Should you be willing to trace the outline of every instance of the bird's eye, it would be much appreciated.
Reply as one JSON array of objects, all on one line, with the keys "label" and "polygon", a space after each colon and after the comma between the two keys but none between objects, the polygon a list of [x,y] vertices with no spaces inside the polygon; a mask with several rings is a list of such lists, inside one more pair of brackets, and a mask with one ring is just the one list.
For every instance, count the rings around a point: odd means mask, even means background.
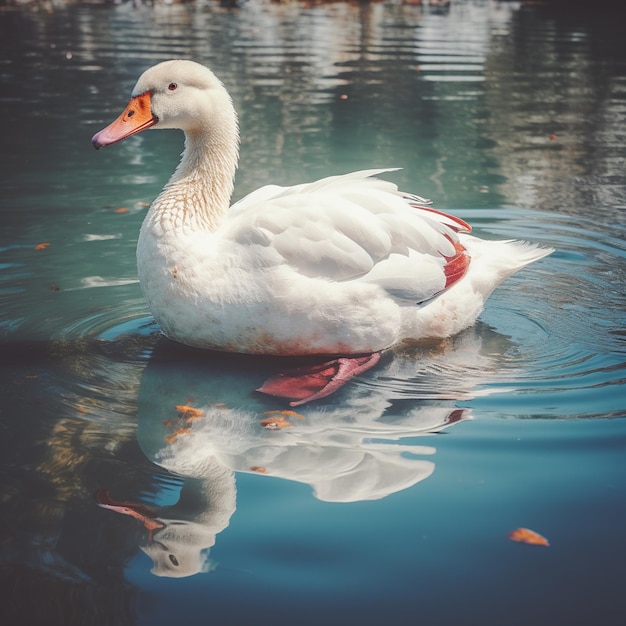
[{"label": "bird's eye", "polygon": [[173,565],[178,566],[179,564],[178,560],[176,558],[173,554],[169,554],[169,559]]},{"label": "bird's eye", "polygon": [[168,90],[172,91],[176,90],[178,86],[177,83],[176,83],[173,82],[168,85]]}]

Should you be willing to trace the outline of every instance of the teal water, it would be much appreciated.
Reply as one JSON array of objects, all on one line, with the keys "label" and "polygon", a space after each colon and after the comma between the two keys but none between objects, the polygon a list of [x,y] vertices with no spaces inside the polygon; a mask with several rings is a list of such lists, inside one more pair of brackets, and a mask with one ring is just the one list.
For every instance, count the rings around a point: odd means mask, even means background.
[{"label": "teal water", "polygon": [[[344,624],[608,625],[624,623],[626,488],[625,322],[626,318],[626,56],[621,21],[608,13],[458,0],[447,10],[401,3],[321,4],[249,2],[234,10],[214,4],[131,8],[74,6],[53,11],[0,11],[0,143],[3,153],[0,243],[0,558],[2,623],[63,624]],[[134,248],[144,213],[176,165],[183,141],[177,132],[145,133],[96,153],[89,138],[120,113],[140,72],[157,62],[177,56],[209,64],[231,91],[241,118],[242,143],[235,197],[267,183],[292,184],[358,168],[403,167],[389,179],[471,222],[479,236],[527,239],[556,247],[556,253],[511,278],[496,291],[476,326],[450,340],[384,356],[381,364],[331,397],[285,415],[292,427],[267,431],[260,422],[285,406],[252,391],[280,366],[277,360],[205,353],[181,348],[162,338],[143,301],[136,277]],[[138,519],[101,507],[104,489],[115,500],[150,506],[162,528],[149,533]],[[526,526],[549,538],[549,548],[513,544],[506,534]],[[201,410],[188,431],[177,405]]]}]

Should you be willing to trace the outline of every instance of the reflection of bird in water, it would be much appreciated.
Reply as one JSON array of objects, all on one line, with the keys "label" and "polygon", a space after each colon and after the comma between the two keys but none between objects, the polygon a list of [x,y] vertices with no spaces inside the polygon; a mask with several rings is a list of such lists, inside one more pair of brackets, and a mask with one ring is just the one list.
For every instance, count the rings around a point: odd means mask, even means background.
[{"label": "reflection of bird in water", "polygon": [[516,241],[485,241],[469,235],[471,227],[462,220],[432,209],[422,197],[399,191],[394,184],[373,178],[387,169],[363,171],[290,187],[263,186],[229,208],[238,156],[239,137],[236,111],[224,86],[209,69],[189,60],[164,61],[144,72],[133,89],[131,101],[119,118],[92,138],[95,148],[109,145],[149,128],[177,128],[185,131],[185,150],[179,167],[151,207],[142,226],[137,247],[138,271],[141,285],[156,320],[167,337],[188,345],[231,352],[285,356],[318,355],[335,356],[322,370],[301,370],[275,379],[259,388],[267,394],[291,398],[298,404],[329,395],[353,377],[378,364],[380,352],[401,342],[454,335],[473,324],[494,288],[507,277],[552,251]]},{"label": "reflection of bird in water", "polygon": [[161,576],[176,577],[187,576],[211,569],[208,559],[209,548],[215,544],[216,536],[227,527],[236,507],[236,490],[234,473],[207,455],[198,465],[196,469],[197,474],[187,475],[177,504],[159,509],[158,518],[164,525],[163,529],[155,531],[151,541],[141,546],[142,550],[154,561],[153,573]]},{"label": "reflection of bird in water", "polygon": [[[399,442],[403,438],[430,434],[467,417],[465,410],[446,407],[428,406],[410,411],[396,422],[376,423],[376,408],[364,397],[351,405],[349,411],[359,410],[360,414],[349,420],[346,411],[328,411],[304,417],[288,411],[286,416],[271,417],[229,409],[222,404],[205,406],[192,420],[187,416],[182,416],[178,434],[163,437],[163,446],[152,459],[162,467],[186,478],[179,501],[175,505],[151,511],[141,505],[101,498],[100,505],[139,519],[149,532],[148,541],[140,548],[153,559],[155,575],[176,577],[192,575],[209,569],[208,549],[215,544],[217,534],[226,528],[236,507],[235,472],[251,472],[309,483],[318,499],[335,502],[348,502],[380,498],[409,487],[429,476],[434,471],[434,462],[417,457],[435,453],[432,447]],[[281,423],[281,428],[267,428],[277,420]]]},{"label": "reflection of bird in water", "polygon": [[465,410],[448,406],[426,405],[407,410],[405,414],[383,417],[380,404],[371,402],[365,394],[340,408],[303,413],[270,411],[260,415],[229,410],[222,405],[204,406],[202,418],[196,418],[158,452],[154,459],[159,465],[179,474],[202,476],[208,459],[216,459],[221,465],[238,472],[253,472],[309,484],[318,499],[331,502],[349,502],[378,499],[411,486],[429,476],[434,469],[434,462],[419,457],[436,453],[432,446],[403,443],[404,439],[432,434],[468,416]]},{"label": "reflection of bird in water", "polygon": [[236,507],[236,491],[234,474],[208,455],[196,470],[201,477],[187,477],[176,505],[154,508],[138,503],[114,500],[107,490],[101,490],[96,497],[99,506],[134,518],[140,521],[148,532],[147,541],[139,547],[153,560],[153,573],[160,576],[175,577],[185,577],[209,570],[208,550],[215,544],[217,534],[226,528]]},{"label": "reflection of bird in water", "polygon": [[[217,534],[227,526],[236,506],[235,472],[244,472],[296,481],[310,485],[317,498],[335,503],[379,499],[415,485],[433,473],[435,447],[422,444],[423,438],[471,416],[468,409],[457,407],[457,399],[470,399],[485,375],[492,376],[496,363],[483,344],[507,340],[482,328],[482,334],[470,331],[459,336],[452,345],[429,346],[420,351],[408,351],[384,360],[379,369],[369,374],[366,380],[354,381],[330,400],[287,411],[265,396],[243,393],[266,375],[267,361],[189,350],[166,341],[157,346],[142,377],[138,401],[138,441],[147,458],[185,479],[178,503],[149,512],[137,509],[134,515],[153,531],[151,539],[142,548],[154,561],[153,573],[168,576],[185,576],[208,570],[208,549],[215,544]],[[416,362],[424,368],[421,384],[415,379]],[[408,384],[396,386],[404,376]],[[133,506],[120,501],[119,508]]]}]

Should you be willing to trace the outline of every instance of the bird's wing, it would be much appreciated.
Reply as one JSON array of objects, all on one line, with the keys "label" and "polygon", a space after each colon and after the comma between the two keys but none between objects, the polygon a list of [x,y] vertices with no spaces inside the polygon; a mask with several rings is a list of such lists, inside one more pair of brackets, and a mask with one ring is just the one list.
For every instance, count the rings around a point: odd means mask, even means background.
[{"label": "bird's wing", "polygon": [[[396,298],[422,302],[442,291],[463,274],[470,260],[458,242],[457,232],[470,230],[463,221],[430,208],[423,198],[399,192],[395,184],[371,177],[387,170],[367,170],[292,187],[266,186],[252,193],[233,205],[221,230],[222,237],[236,246],[261,246],[302,275],[334,281],[358,280],[378,284]],[[267,254],[260,254],[258,258],[267,258]]]}]

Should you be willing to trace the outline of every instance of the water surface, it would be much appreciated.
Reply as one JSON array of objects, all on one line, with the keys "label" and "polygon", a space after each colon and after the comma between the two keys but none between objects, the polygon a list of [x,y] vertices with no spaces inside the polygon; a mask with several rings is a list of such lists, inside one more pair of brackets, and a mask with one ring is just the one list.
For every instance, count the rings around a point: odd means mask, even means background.
[{"label": "water surface", "polygon": [[[8,623],[75,624],[314,624],[419,622],[425,624],[619,624],[624,613],[625,427],[626,54],[620,21],[591,11],[562,13],[543,7],[458,0],[447,10],[401,3],[323,4],[249,2],[233,10],[218,6],[76,7],[46,12],[2,11],[1,117],[3,154],[0,247],[0,403],[2,494],[0,509],[3,597],[0,612]],[[177,132],[145,133],[101,152],[92,150],[89,138],[123,109],[136,78],[148,65],[179,56],[210,64],[231,91],[241,117],[242,143],[235,198],[269,182],[291,184],[360,168],[402,167],[388,178],[472,223],[477,234],[489,238],[521,238],[553,246],[558,251],[511,278],[494,293],[477,325],[454,338],[387,354],[379,366],[329,398],[283,414],[284,405],[253,391],[282,365],[278,361],[182,349],[161,336],[140,294],[133,253],[142,218],[177,162],[183,139]],[[98,506],[108,499],[151,507],[159,526],[150,531],[135,517]],[[506,533],[523,525],[548,537],[550,548],[512,544]],[[269,417],[282,417],[292,426],[274,431],[261,425]]]}]

